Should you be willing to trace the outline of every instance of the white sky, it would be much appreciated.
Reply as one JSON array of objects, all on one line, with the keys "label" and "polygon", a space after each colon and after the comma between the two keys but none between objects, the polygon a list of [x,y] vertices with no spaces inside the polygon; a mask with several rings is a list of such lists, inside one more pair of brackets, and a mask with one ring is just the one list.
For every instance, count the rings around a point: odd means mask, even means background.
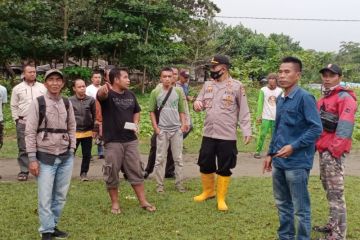
[{"label": "white sky", "polygon": [[[263,17],[292,18],[340,19],[360,19],[360,0],[344,0],[340,1],[336,0],[211,0],[221,9],[220,16]],[[347,41],[360,42],[360,22],[324,22],[302,21],[281,21],[261,20],[233,19],[215,18],[227,24],[236,25],[241,23],[246,27],[258,32],[263,33],[267,36],[271,33],[283,33],[289,36],[296,41],[299,41],[301,46],[306,49],[313,49],[319,51],[338,51],[342,41]]]}]

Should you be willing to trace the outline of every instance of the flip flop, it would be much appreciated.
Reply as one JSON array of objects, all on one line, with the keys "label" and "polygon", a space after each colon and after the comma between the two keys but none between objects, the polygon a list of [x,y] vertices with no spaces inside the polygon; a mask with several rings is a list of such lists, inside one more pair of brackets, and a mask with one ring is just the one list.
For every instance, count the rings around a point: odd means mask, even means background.
[{"label": "flip flop", "polygon": [[112,214],[116,215],[121,214],[121,212],[120,208],[112,208],[111,211]]},{"label": "flip flop", "polygon": [[141,208],[148,212],[155,212],[156,211],[156,207],[152,205],[144,205],[146,206],[141,206]]}]

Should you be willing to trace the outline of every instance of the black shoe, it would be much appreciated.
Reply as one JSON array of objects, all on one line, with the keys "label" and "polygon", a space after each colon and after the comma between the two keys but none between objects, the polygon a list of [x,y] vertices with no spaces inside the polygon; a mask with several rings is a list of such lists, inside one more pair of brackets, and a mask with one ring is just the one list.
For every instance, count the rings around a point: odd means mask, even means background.
[{"label": "black shoe", "polygon": [[56,238],[57,239],[65,239],[69,237],[69,234],[66,232],[60,230],[55,227],[54,232],[53,231],[52,236]]},{"label": "black shoe", "polygon": [[42,236],[41,239],[44,240],[52,240],[52,234],[54,233],[42,233],[41,236]]},{"label": "black shoe", "polygon": [[104,155],[99,155],[98,159],[104,159],[105,158]]},{"label": "black shoe", "polygon": [[314,226],[312,229],[317,232],[324,233],[330,233],[332,230],[331,226],[328,224],[327,225],[321,226]]}]

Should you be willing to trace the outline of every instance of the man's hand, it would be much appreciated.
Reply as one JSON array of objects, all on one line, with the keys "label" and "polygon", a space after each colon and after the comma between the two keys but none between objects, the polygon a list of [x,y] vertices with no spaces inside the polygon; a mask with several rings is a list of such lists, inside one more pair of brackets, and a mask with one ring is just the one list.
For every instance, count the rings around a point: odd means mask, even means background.
[{"label": "man's hand", "polygon": [[160,130],[157,126],[154,130],[155,130],[156,135],[159,135],[160,134]]},{"label": "man's hand", "polygon": [[245,145],[249,144],[251,140],[252,137],[250,136],[244,136],[243,140],[244,144]]},{"label": "man's hand", "polygon": [[262,118],[261,117],[256,119],[256,123],[260,125],[262,122]]},{"label": "man's hand", "polygon": [[272,157],[270,156],[266,156],[265,160],[264,158],[263,167],[263,175],[266,172],[271,172],[272,170]]},{"label": "man's hand", "polygon": [[196,100],[196,102],[195,100],[193,107],[194,105],[194,110],[197,111],[197,112],[202,110],[203,109],[203,105],[201,101]]},{"label": "man's hand", "polygon": [[189,127],[189,125],[181,125],[180,131],[181,129],[182,133],[186,133],[188,131]]},{"label": "man's hand", "polygon": [[29,164],[29,171],[32,175],[36,176],[40,175],[39,174],[40,167],[38,162],[37,160],[35,161],[31,161]]},{"label": "man's hand", "polygon": [[101,86],[98,91],[97,95],[99,99],[103,99],[107,98],[108,94],[110,89],[112,89],[112,87],[110,83],[109,82],[105,82],[105,85]]},{"label": "man's hand", "polygon": [[291,145],[289,144],[290,145],[286,145],[279,150],[274,156],[274,157],[285,158],[289,157],[293,152],[293,149]]}]

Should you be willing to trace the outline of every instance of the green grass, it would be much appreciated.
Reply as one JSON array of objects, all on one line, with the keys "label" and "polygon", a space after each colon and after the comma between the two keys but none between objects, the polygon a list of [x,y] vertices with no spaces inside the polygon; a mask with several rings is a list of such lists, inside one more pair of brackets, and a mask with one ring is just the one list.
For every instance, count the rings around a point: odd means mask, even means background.
[{"label": "green grass", "polygon": [[[155,183],[147,180],[145,184],[148,199],[157,206],[158,211],[154,213],[148,213],[140,209],[129,184],[122,182],[120,188],[120,200],[123,213],[116,216],[109,213],[110,203],[102,181],[95,181],[82,183],[77,180],[73,180],[62,218],[59,227],[71,233],[71,239],[142,239],[146,240],[157,239],[225,239],[240,239],[249,240],[276,239],[276,231],[278,224],[277,211],[274,205],[270,178],[255,178],[245,177],[232,180],[227,201],[230,210],[226,214],[216,210],[216,201],[212,200],[202,203],[196,203],[192,201],[192,197],[200,192],[200,184],[198,179],[190,180],[185,183],[189,190],[185,195],[176,192],[172,181],[166,181],[166,194],[161,196],[155,193]],[[13,240],[24,239],[38,239],[38,220],[36,212],[37,203],[36,186],[34,182],[19,183],[15,182],[1,182],[0,187],[0,210],[1,214],[0,227],[1,239]],[[360,178],[356,177],[347,177],[346,182],[346,192],[348,212],[348,239],[360,239],[360,208],[359,204]],[[324,192],[317,177],[311,177],[309,185],[312,201],[312,224],[320,224],[326,221],[328,211]],[[315,234],[311,237],[318,237],[321,235]]]}]

